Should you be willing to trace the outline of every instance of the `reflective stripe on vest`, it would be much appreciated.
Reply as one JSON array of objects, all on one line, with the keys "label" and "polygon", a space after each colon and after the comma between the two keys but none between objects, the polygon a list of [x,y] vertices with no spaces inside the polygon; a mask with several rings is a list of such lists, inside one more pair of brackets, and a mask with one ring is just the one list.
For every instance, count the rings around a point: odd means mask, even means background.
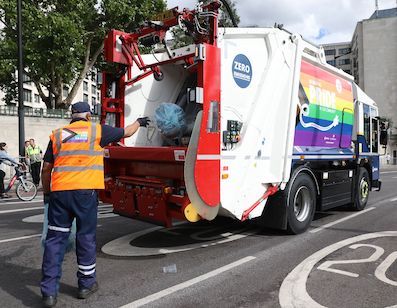
[{"label": "reflective stripe on vest", "polygon": [[103,165],[92,165],[94,166],[86,167],[72,166],[68,166],[54,167],[53,170],[55,172],[72,172],[90,170],[103,170]]},{"label": "reflective stripe on vest", "polygon": [[100,145],[101,133],[101,125],[84,121],[76,121],[67,126],[54,131],[50,138],[53,142],[54,164],[51,180],[51,187],[52,191],[87,189],[104,189],[103,151]]}]

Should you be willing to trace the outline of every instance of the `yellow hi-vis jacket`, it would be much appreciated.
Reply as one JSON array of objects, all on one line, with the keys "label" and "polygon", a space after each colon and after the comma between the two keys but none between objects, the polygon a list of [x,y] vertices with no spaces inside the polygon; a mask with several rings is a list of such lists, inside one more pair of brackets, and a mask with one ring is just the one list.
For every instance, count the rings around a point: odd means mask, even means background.
[{"label": "yellow hi-vis jacket", "polygon": [[76,121],[62,128],[55,130],[50,137],[52,143],[54,159],[54,165],[51,178],[51,191],[77,190],[82,189],[104,189],[103,150],[100,144],[102,130],[101,125],[84,121]]}]

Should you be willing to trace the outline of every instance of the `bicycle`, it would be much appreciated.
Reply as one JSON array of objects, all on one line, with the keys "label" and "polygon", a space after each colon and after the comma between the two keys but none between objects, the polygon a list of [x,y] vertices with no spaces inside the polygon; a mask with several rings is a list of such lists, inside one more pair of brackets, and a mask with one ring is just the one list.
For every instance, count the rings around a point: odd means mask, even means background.
[{"label": "bicycle", "polygon": [[37,193],[37,188],[35,184],[31,181],[26,178],[27,169],[26,165],[22,164],[23,165],[18,165],[12,164],[15,170],[15,174],[14,175],[11,179],[7,187],[4,192],[6,193],[10,191],[16,181],[20,181],[19,182],[16,187],[16,194],[19,199],[23,201],[30,201],[34,199],[36,197]]}]

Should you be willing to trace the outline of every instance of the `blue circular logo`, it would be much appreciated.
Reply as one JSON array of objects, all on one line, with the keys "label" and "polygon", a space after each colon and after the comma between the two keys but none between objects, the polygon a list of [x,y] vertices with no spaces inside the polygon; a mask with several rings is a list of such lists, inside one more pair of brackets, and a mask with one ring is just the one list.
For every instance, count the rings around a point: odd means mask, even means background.
[{"label": "blue circular logo", "polygon": [[248,87],[251,82],[252,76],[252,68],[251,64],[249,60],[246,56],[242,54],[239,54],[234,58],[232,66],[232,71],[233,77],[236,83],[239,87],[244,88]]}]

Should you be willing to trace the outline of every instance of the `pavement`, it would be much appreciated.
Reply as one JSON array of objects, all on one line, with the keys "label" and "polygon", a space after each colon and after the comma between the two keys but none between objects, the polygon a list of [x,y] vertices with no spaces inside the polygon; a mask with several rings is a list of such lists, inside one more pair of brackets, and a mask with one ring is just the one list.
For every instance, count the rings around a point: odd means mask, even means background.
[{"label": "pavement", "polygon": [[383,165],[381,165],[380,168],[381,172],[384,171],[388,171],[397,170],[397,163],[396,165],[388,164],[390,165],[385,164]]}]

